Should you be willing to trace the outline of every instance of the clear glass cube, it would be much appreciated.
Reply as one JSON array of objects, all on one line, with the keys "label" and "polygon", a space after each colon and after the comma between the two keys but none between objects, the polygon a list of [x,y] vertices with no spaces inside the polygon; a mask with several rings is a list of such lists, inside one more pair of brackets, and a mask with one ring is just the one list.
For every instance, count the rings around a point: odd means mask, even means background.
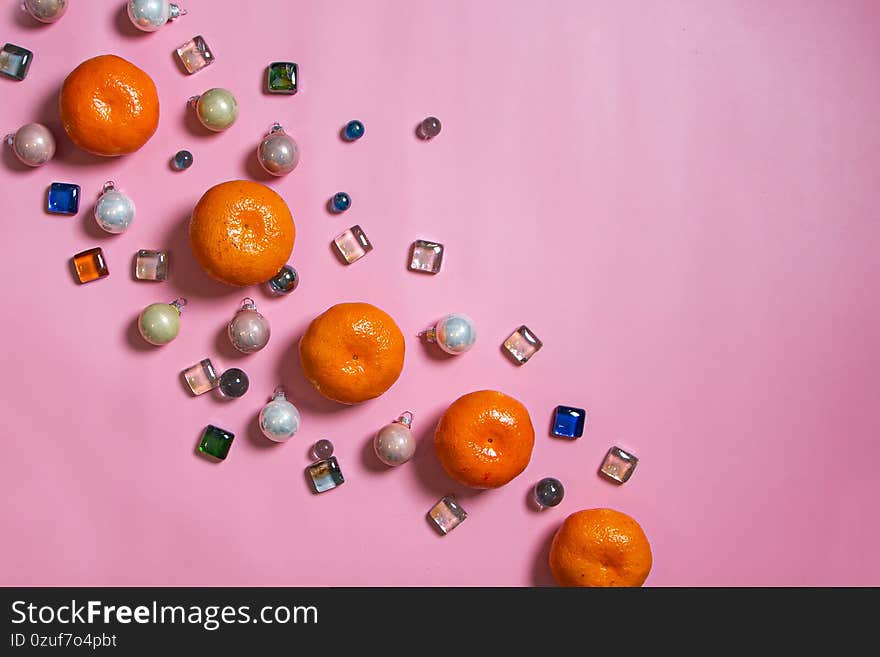
[{"label": "clear glass cube", "polygon": [[143,250],[137,252],[135,260],[135,277],[137,280],[156,281],[163,281],[167,279],[169,267],[169,261],[167,252],[163,251]]},{"label": "clear glass cube", "polygon": [[467,514],[452,495],[447,495],[437,502],[428,513],[428,516],[436,528],[441,534],[446,535],[467,518]]},{"label": "clear glass cube", "polygon": [[624,483],[630,479],[638,463],[638,458],[620,448],[615,446],[609,450],[600,468],[600,474],[613,481],[619,484]]},{"label": "clear glass cube", "polygon": [[177,48],[176,53],[186,71],[190,74],[196,73],[214,62],[214,57],[206,42],[203,37],[199,35]]},{"label": "clear glass cube", "polygon": [[418,240],[413,243],[409,269],[415,271],[423,272],[431,274],[435,274],[439,272],[441,267],[444,248],[442,244],[423,240]]},{"label": "clear glass cube", "polygon": [[503,347],[516,363],[521,365],[527,362],[543,345],[540,339],[526,326],[522,325],[504,341]]},{"label": "clear glass cube", "polygon": [[334,244],[338,252],[347,264],[352,264],[363,257],[374,248],[359,225],[355,225],[338,236],[334,240]]},{"label": "clear glass cube", "polygon": [[102,250],[99,246],[76,254],[72,259],[74,268],[78,281],[82,284],[103,278],[109,275],[109,270]]},{"label": "clear glass cube", "polygon": [[0,74],[19,81],[24,80],[27,74],[33,58],[33,53],[26,49],[7,42],[0,51]]},{"label": "clear glass cube", "polygon": [[219,387],[220,376],[216,371],[210,359],[203,359],[198,363],[184,370],[182,374],[193,395],[200,395]]},{"label": "clear glass cube", "polygon": [[307,471],[313,483],[316,492],[321,493],[332,489],[344,483],[344,479],[336,457],[332,456],[331,457],[314,463],[308,467]]}]

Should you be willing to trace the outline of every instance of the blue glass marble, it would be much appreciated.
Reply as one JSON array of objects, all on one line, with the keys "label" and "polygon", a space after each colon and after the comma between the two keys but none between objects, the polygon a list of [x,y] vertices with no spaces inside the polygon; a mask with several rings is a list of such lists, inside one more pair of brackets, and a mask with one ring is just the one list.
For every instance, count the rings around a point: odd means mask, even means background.
[{"label": "blue glass marble", "polygon": [[552,431],[552,435],[559,437],[575,439],[581,437],[583,434],[586,416],[586,411],[580,408],[564,406],[561,405],[556,407],[555,411]]},{"label": "blue glass marble", "polygon": [[79,208],[80,186],[75,184],[53,182],[50,186],[48,193],[47,204],[47,210],[51,213],[72,215],[77,213]]},{"label": "blue glass marble", "polygon": [[557,506],[563,500],[564,494],[564,487],[560,481],[551,477],[547,477],[538,482],[535,487],[534,492],[535,500],[540,507],[544,508]]},{"label": "blue glass marble", "polygon": [[344,129],[344,136],[347,141],[354,141],[359,139],[365,134],[365,126],[360,120],[352,120],[347,123]]},{"label": "blue glass marble", "polygon": [[347,210],[351,205],[351,198],[346,192],[339,192],[334,195],[331,201],[333,211],[337,213],[341,213]]},{"label": "blue glass marble", "polygon": [[0,51],[0,74],[18,81],[24,80],[27,74],[33,58],[33,53],[27,49],[14,45],[10,43],[6,43]]},{"label": "blue glass marble", "polygon": [[283,295],[288,294],[297,288],[299,281],[299,277],[297,271],[288,265],[284,265],[279,272],[268,281],[269,288],[275,295]]},{"label": "blue glass marble", "polygon": [[175,154],[172,160],[172,167],[176,170],[181,171],[189,168],[193,163],[194,159],[192,154],[187,150],[181,150]]}]

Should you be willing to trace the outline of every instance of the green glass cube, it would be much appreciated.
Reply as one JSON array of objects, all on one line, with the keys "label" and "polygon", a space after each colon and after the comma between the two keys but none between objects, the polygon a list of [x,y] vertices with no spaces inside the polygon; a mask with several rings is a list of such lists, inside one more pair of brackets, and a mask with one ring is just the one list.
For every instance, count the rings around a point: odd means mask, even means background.
[{"label": "green glass cube", "polygon": [[298,89],[298,67],[296,63],[288,62],[273,62],[268,66],[267,85],[268,93],[287,94],[296,94]]},{"label": "green glass cube", "polygon": [[207,454],[221,460],[225,459],[228,453],[234,438],[234,434],[225,430],[212,425],[208,425],[203,432],[201,440],[199,444],[199,451]]}]

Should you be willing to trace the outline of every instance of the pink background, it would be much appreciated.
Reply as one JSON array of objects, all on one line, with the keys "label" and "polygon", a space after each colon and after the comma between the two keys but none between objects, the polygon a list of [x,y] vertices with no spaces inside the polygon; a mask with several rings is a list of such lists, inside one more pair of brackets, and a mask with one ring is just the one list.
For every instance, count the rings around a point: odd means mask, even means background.
[{"label": "pink background", "polygon": [[[652,541],[655,563],[648,585],[880,585],[878,358],[880,324],[877,179],[880,161],[880,3],[803,1],[535,2],[515,1],[259,2],[260,11],[241,11],[242,2],[185,0],[190,14],[152,34],[135,33],[117,1],[75,1],[59,24],[38,27],[6,0],[0,16],[2,38],[36,52],[26,81],[0,80],[0,127],[7,132],[35,119],[50,124],[60,143],[56,159],[38,170],[24,170],[4,146],[2,166],[4,253],[0,263],[3,357],[0,578],[4,584],[353,585],[541,585],[551,583],[546,563],[550,537],[567,513],[608,505],[634,515]],[[188,251],[185,228],[193,204],[213,183],[243,177],[265,181],[285,196],[298,223],[293,262],[303,279],[288,298],[223,287],[201,273]],[[369,300],[393,314],[409,339],[404,376],[386,396],[359,407],[344,408],[320,399],[302,379],[294,345],[313,316],[342,300]],[[78,153],[61,133],[55,107],[60,83],[76,63],[101,53],[117,53],[145,69],[156,80],[163,107],[158,133],[140,152],[117,160]],[[429,441],[442,409],[464,392],[498,388],[525,402],[537,429],[535,452],[525,473],[503,489],[473,494],[452,483],[439,468]],[[233,403],[186,393],[178,373],[203,357],[248,371],[252,391]],[[369,446],[374,432],[404,409],[414,410],[420,447],[415,460],[392,471],[378,465]],[[415,334],[447,312],[466,312],[477,321],[480,337],[472,353],[450,360],[419,344]],[[268,348],[246,358],[232,351],[223,330],[245,294],[253,296],[274,329]],[[275,119],[288,126],[304,153],[295,173],[268,181],[254,160],[255,145]],[[258,433],[256,414],[280,381],[304,415],[301,432],[287,444],[272,445]],[[134,321],[145,304],[188,297],[179,339],[164,348],[150,348],[137,336]],[[233,90],[241,106],[239,121],[224,134],[207,134],[186,108],[186,98],[216,85]],[[103,181],[112,178],[135,199],[139,216],[124,236],[103,235],[90,215]],[[327,495],[311,495],[303,474],[311,444],[324,436],[334,441],[347,482]],[[138,248],[170,248],[173,280],[158,285],[131,280],[131,258]],[[559,403],[581,405],[591,412],[585,436],[574,443],[548,437],[551,411]],[[436,278],[406,271],[408,246],[416,238],[437,239],[448,247],[444,268]],[[364,260],[344,268],[328,249],[334,235],[358,222],[376,246]],[[615,443],[642,459],[631,482],[617,488],[595,475],[602,456]],[[446,492],[457,493],[470,518],[441,539],[424,520],[426,511]],[[299,62],[303,87],[295,97],[264,95],[264,67],[274,59]],[[84,287],[74,284],[67,261],[77,251],[101,245],[112,276]],[[546,343],[543,350],[521,369],[504,359],[499,344],[523,322]],[[198,33],[216,53],[217,63],[192,77],[180,73],[171,52]],[[46,187],[54,180],[80,183],[84,200],[73,218],[44,213]],[[207,422],[238,434],[227,461],[213,464],[193,452]],[[561,478],[568,492],[561,507],[538,514],[526,504],[531,485],[546,474]],[[443,134],[428,144],[414,138],[414,126],[429,113],[442,118]],[[340,142],[338,131],[351,117],[364,120],[367,135],[355,145]],[[354,206],[342,217],[327,214],[326,199],[341,189],[350,192]],[[172,173],[167,160],[183,146],[195,153],[194,167]]]}]

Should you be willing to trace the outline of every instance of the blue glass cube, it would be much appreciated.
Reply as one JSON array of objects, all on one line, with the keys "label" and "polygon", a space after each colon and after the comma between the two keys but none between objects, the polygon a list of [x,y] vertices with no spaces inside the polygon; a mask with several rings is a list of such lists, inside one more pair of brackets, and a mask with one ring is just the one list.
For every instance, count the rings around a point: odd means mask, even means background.
[{"label": "blue glass cube", "polygon": [[59,183],[55,182],[50,185],[48,193],[47,210],[51,213],[72,215],[77,213],[79,208],[80,186],[75,184],[67,183]]},{"label": "blue glass cube", "polygon": [[556,407],[555,411],[552,431],[552,435],[559,437],[574,439],[582,436],[584,430],[586,415],[586,410],[578,408],[560,405]]},{"label": "blue glass cube", "polygon": [[14,45],[10,43],[6,43],[0,51],[0,74],[19,81],[23,80],[27,74],[33,58],[33,53],[27,49]]}]

